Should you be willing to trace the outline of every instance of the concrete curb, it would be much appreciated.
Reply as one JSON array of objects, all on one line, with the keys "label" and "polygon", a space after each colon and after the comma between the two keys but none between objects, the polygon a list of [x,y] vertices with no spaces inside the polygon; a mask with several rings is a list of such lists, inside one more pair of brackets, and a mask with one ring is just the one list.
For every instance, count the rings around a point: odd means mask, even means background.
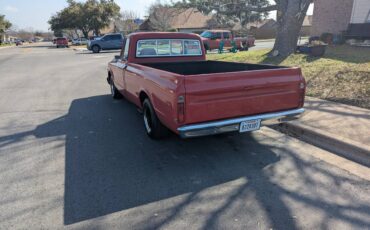
[{"label": "concrete curb", "polygon": [[321,148],[337,154],[342,156],[346,158],[366,166],[370,167],[370,146],[342,137],[330,133],[323,130],[316,129],[300,123],[296,122],[289,122],[273,127],[282,132],[299,138],[306,142]]}]

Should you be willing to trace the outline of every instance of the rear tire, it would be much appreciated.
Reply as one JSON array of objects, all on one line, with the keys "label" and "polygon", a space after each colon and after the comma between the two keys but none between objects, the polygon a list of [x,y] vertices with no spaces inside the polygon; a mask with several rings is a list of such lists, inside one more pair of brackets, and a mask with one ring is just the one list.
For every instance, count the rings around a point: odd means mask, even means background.
[{"label": "rear tire", "polygon": [[92,48],[93,53],[98,53],[102,50],[101,49],[98,45],[94,45]]},{"label": "rear tire", "polygon": [[149,100],[150,99],[145,99],[143,103],[143,117],[145,130],[147,134],[150,138],[156,139],[160,139],[168,135],[168,129],[161,123],[156,114]]},{"label": "rear tire", "polygon": [[244,46],[240,48],[239,51],[248,51],[249,47],[247,43],[243,43],[242,46]]},{"label": "rear tire", "polygon": [[122,98],[122,95],[115,86],[112,80],[110,80],[110,84],[111,94],[112,98],[117,100]]}]

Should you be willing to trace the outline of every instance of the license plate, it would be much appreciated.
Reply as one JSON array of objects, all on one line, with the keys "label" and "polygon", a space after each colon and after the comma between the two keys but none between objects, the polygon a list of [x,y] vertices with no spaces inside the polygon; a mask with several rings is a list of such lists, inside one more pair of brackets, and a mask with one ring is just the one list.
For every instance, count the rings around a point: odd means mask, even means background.
[{"label": "license plate", "polygon": [[259,119],[257,120],[253,120],[241,122],[239,128],[239,132],[246,132],[258,130],[260,129],[260,124],[261,120]]}]

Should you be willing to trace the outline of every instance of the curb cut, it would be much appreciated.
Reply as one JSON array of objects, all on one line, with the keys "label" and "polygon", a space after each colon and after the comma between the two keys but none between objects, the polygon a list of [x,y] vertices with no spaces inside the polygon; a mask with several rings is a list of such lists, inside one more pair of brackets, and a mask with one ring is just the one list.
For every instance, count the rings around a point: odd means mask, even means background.
[{"label": "curb cut", "polygon": [[315,129],[306,125],[302,124],[297,124],[293,122],[289,122],[273,127],[279,131],[291,135],[311,144],[331,152],[342,156],[346,158],[366,166],[370,167],[370,146],[342,137],[333,135],[334,134],[321,130]]}]

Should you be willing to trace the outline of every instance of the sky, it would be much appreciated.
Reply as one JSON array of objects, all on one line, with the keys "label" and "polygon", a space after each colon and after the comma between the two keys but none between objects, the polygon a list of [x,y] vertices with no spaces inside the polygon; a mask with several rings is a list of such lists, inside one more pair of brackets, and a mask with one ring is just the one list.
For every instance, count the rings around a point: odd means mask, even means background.
[{"label": "sky", "polygon": [[[33,30],[37,30],[48,31],[49,27],[47,22],[53,14],[67,6],[66,0],[0,0],[0,14],[6,15],[6,18],[14,25],[19,29],[27,29],[32,28]],[[147,15],[148,7],[156,0],[116,0],[117,4],[121,7],[121,10],[129,10],[134,12],[142,18]],[[312,14],[313,10],[311,6],[307,14]],[[274,18],[276,14],[271,13],[270,17]]]}]

